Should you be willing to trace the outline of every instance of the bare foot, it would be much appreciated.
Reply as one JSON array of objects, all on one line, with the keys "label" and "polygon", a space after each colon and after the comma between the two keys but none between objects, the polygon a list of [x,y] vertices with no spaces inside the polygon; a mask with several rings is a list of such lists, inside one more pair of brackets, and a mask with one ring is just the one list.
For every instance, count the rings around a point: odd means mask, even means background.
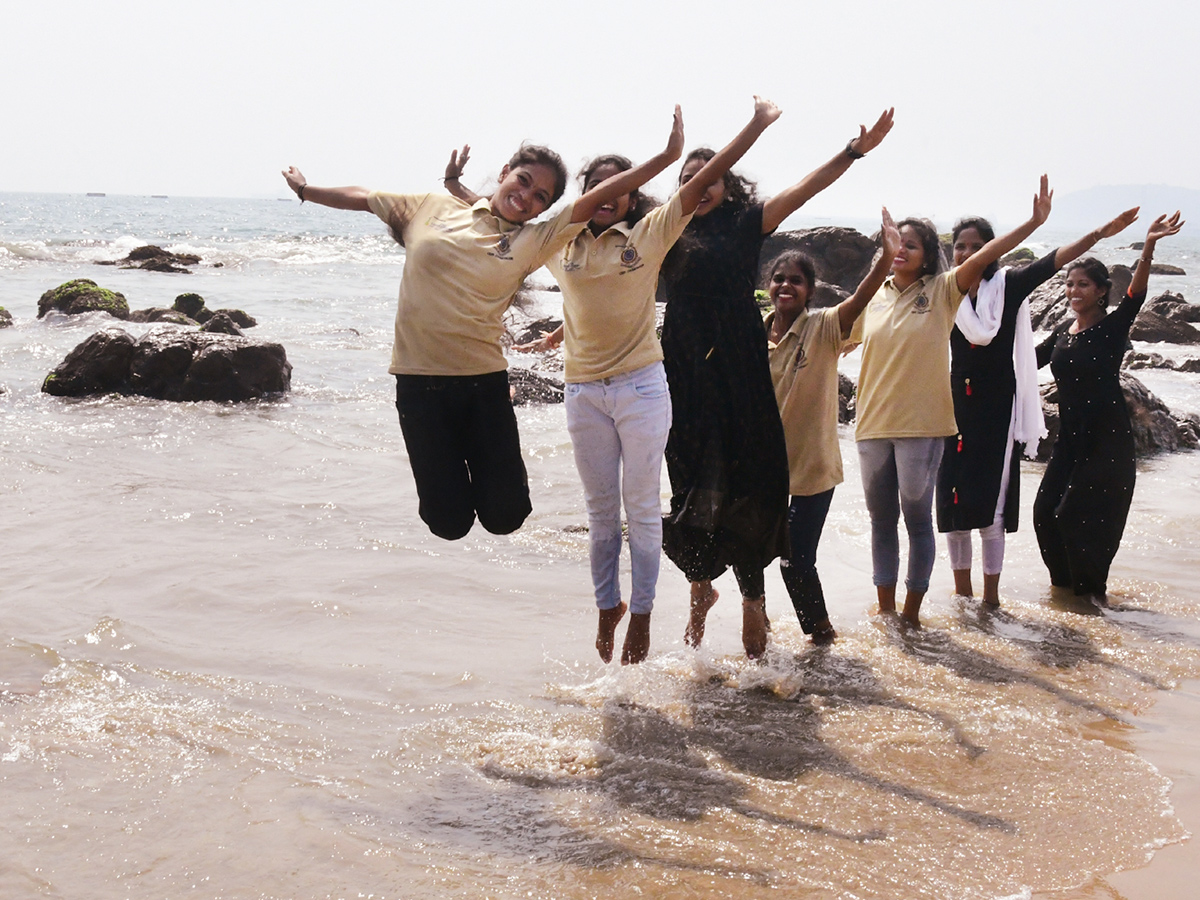
[{"label": "bare foot", "polygon": [[815,646],[828,646],[835,642],[837,638],[837,634],[828,618],[819,623],[810,636],[811,643]]},{"label": "bare foot", "polygon": [[742,631],[743,645],[748,657],[752,659],[756,659],[762,656],[766,649],[767,641],[767,633],[769,629],[765,606],[765,597],[751,599],[743,598],[743,627]]},{"label": "bare foot", "polygon": [[689,621],[685,631],[685,643],[694,648],[699,648],[705,632],[706,618],[709,611],[719,598],[719,592],[713,588],[710,581],[693,582],[691,588],[690,611]]},{"label": "bare foot", "polygon": [[621,665],[638,664],[647,659],[650,643],[650,613],[640,614],[632,613],[630,619],[622,652]]},{"label": "bare foot", "polygon": [[599,610],[597,635],[595,645],[603,662],[608,663],[612,660],[615,638],[615,630],[627,611],[627,604],[622,601],[615,608]]}]

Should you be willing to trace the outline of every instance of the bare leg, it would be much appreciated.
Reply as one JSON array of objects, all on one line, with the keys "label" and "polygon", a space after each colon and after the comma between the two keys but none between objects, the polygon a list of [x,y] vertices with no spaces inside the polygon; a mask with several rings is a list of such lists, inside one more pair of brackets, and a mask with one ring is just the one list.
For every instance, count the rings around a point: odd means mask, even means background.
[{"label": "bare leg", "polygon": [[[971,577],[971,570],[969,569],[954,569],[953,572],[955,584],[955,593],[961,596],[970,597],[974,597],[973,587]],[[985,592],[988,577],[985,573]]]},{"label": "bare leg", "polygon": [[817,624],[813,632],[810,637],[811,642],[817,646],[826,646],[832,644],[837,638],[837,634],[829,619],[825,618],[821,622]]},{"label": "bare leg", "polygon": [[997,607],[1001,606],[998,591],[998,587],[1000,576],[999,572],[993,575],[984,573],[984,582],[983,603],[988,606]]},{"label": "bare leg", "polygon": [[650,643],[650,613],[639,614],[634,612],[630,617],[630,622],[628,626],[621,659],[621,665],[638,664],[644,661],[648,655]]},{"label": "bare leg", "polygon": [[694,648],[699,648],[705,632],[706,616],[719,597],[719,592],[712,587],[711,581],[699,581],[691,584],[689,621],[685,631],[685,643]]},{"label": "bare leg", "polygon": [[901,617],[908,625],[916,628],[920,628],[919,612],[924,596],[924,592],[907,591],[906,595],[904,607]]},{"label": "bare leg", "polygon": [[896,584],[877,586],[878,612],[882,614],[894,614],[896,611],[895,599],[896,589]]},{"label": "bare leg", "polygon": [[763,655],[766,649],[769,626],[765,606],[765,596],[756,598],[743,598],[743,625],[742,634],[744,648],[749,658],[755,659]]},{"label": "bare leg", "polygon": [[628,609],[627,604],[622,601],[615,608],[599,610],[597,635],[595,645],[603,662],[607,663],[612,661],[615,638],[615,630]]}]

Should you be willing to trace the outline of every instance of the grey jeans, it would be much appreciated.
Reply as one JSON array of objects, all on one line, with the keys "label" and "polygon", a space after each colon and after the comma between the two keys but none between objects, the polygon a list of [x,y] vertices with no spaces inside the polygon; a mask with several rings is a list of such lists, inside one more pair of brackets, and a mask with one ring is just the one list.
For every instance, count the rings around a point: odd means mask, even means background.
[{"label": "grey jeans", "polygon": [[932,505],[937,474],[943,451],[944,437],[926,438],[867,439],[857,443],[864,494],[871,521],[872,539],[873,581],[876,586],[894,585],[898,582],[899,560],[899,517],[903,514],[909,542],[906,588],[915,593],[926,593],[936,557],[936,546],[932,514]]}]

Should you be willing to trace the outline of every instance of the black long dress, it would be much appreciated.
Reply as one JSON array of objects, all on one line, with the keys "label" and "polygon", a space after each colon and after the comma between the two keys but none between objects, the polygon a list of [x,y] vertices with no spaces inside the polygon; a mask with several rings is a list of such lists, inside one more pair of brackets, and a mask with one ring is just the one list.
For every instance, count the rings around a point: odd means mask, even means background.
[{"label": "black long dress", "polygon": [[1136,475],[1134,438],[1119,378],[1120,363],[1128,347],[1128,332],[1147,295],[1143,292],[1135,296],[1127,295],[1116,309],[1098,323],[1075,335],[1069,332],[1070,321],[1059,325],[1037,349],[1039,367],[1050,364],[1059,392],[1060,429],[1034,505],[1034,525],[1040,551],[1054,585],[1073,588],[1076,595],[1104,595],[1111,562],[1118,550],[1132,499]]},{"label": "black long dress", "polygon": [[[951,334],[951,386],[958,434],[946,438],[937,484],[936,507],[939,533],[985,528],[993,524],[998,502],[1011,421],[1016,384],[1013,362],[1013,349],[1018,311],[1026,296],[1056,273],[1055,249],[1042,258],[1026,266],[1007,271],[1005,278],[1004,304],[999,330],[989,345],[972,345],[956,325]],[[1013,442],[1003,515],[1006,532],[1016,532],[1019,518],[1019,476],[1020,454],[1017,443]]]},{"label": "black long dress", "polygon": [[784,435],[770,375],[762,316],[753,298],[762,242],[763,205],[739,207],[727,202],[692,222],[666,259],[662,273],[668,301],[661,335],[674,416],[665,453],[672,490],[670,514],[664,518],[664,551],[691,581],[710,580],[730,566],[745,570],[762,569],[775,558],[787,555],[788,466]]}]

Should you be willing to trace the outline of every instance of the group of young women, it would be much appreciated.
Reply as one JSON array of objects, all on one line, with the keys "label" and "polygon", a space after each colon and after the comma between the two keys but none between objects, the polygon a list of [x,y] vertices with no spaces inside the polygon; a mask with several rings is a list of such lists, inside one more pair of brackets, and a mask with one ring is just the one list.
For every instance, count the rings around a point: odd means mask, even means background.
[{"label": "group of young women", "polygon": [[[837,437],[837,359],[855,343],[863,347],[855,432],[871,524],[874,578],[881,612],[895,612],[901,514],[910,538],[903,618],[916,626],[934,562],[933,497],[937,485],[939,528],[948,532],[957,591],[970,594],[970,530],[983,533],[985,602],[996,603],[1004,531],[1016,527],[1017,445],[1043,435],[1034,367],[1049,362],[1059,383],[1064,422],[1035,509],[1035,526],[1053,584],[1101,596],[1133,492],[1132,439],[1111,441],[1112,429],[1130,431],[1116,374],[1129,326],[1141,303],[1155,242],[1180,228],[1179,214],[1152,224],[1129,297],[1105,319],[1107,271],[1093,259],[1070,268],[1067,291],[1077,318],[1033,351],[1026,296],[1062,266],[1134,221],[1135,209],[1023,270],[996,272],[996,262],[1046,221],[1052,198],[1044,176],[1028,222],[998,239],[981,218],[955,226],[954,268],[942,273],[940,241],[931,223],[882,214],[881,253],[854,294],[831,309],[807,309],[817,284],[815,264],[801,254],[785,253],[772,263],[767,283],[774,310],[764,322],[754,298],[763,238],[881,142],[893,126],[891,109],[796,185],[765,201],[731,168],[781,112],[757,96],[751,121],[720,152],[700,148],[686,157],[675,194],[658,206],[639,189],[683,154],[683,125],[678,106],[665,150],[639,166],[615,153],[595,158],[581,170],[582,196],[546,222],[533,222],[564,194],[568,175],[560,157],[543,147],[524,145],[502,170],[494,193],[480,198],[460,184],[468,150],[450,156],[445,193],[401,194],[310,186],[295,167],[283,174],[301,201],[376,213],[406,250],[390,371],[397,379],[397,407],[424,520],[435,535],[457,540],[478,520],[494,534],[515,531],[532,510],[501,345],[501,316],[526,276],[545,264],[562,287],[564,323],[525,350],[548,349],[565,340],[566,418],[585,495],[600,657],[612,660],[617,625],[630,613],[621,663],[645,660],[662,549],[692,583],[686,642],[698,647],[717,594],[711,581],[732,567],[742,596],[743,646],[751,658],[767,649],[764,569],[776,557],[803,630],[819,645],[835,639],[815,566],[818,541],[842,469]],[[633,575],[629,604],[623,602],[618,578],[624,502]],[[660,279],[668,295],[661,342],[655,334],[655,295]],[[669,514],[661,515],[659,477],[665,456],[672,492]]]}]

